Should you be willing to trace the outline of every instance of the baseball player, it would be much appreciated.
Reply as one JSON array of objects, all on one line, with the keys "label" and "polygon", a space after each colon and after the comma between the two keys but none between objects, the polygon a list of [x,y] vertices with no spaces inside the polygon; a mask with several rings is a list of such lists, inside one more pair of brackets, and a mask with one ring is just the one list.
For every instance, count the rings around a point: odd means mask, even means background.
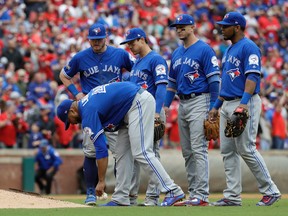
[{"label": "baseball player", "polygon": [[[63,162],[59,154],[53,147],[49,145],[48,140],[44,139],[43,138],[40,142],[38,151],[37,152],[35,158],[35,162],[37,163],[38,167],[35,176],[35,181],[39,187],[41,193],[45,192],[46,194],[50,194],[51,192],[52,181],[59,170],[60,166]],[[44,179],[45,183],[43,181]]]},{"label": "baseball player", "polygon": [[[225,51],[222,61],[222,77],[220,93],[218,98],[209,114],[212,119],[218,114],[218,109],[222,106],[220,113],[220,148],[223,159],[226,177],[227,188],[223,192],[225,198],[210,204],[216,206],[242,206],[241,195],[242,190],[241,181],[241,170],[240,157],[242,157],[256,178],[260,192],[264,197],[256,204],[259,206],[267,206],[271,205],[281,197],[279,190],[272,180],[266,165],[261,155],[257,150],[255,145],[257,132],[261,109],[261,100],[258,94],[260,89],[261,61],[261,55],[260,50],[255,43],[244,36],[246,21],[242,14],[235,12],[229,12],[224,17],[222,21],[217,22],[221,27],[222,33],[224,40],[230,40],[233,44]],[[224,136],[224,131],[226,123],[229,118],[238,107],[248,109],[250,117],[244,131],[240,136],[233,138]]]},{"label": "baseball player", "polygon": [[[129,194],[133,168],[133,160],[139,162],[149,176],[157,175],[157,188],[166,195],[161,205],[164,206],[171,206],[176,202],[184,198],[185,195],[179,186],[176,185],[166,172],[153,151],[154,119],[156,105],[154,97],[148,92],[135,83],[129,82],[115,82],[113,83],[99,86],[91,90],[90,93],[79,101],[65,100],[57,107],[57,115],[66,125],[67,129],[70,123],[73,124],[81,123],[85,134],[89,137],[94,144],[96,151],[96,155],[98,167],[99,181],[96,187],[96,193],[100,196],[104,192],[105,184],[105,174],[107,169],[108,157],[107,147],[104,136],[104,130],[113,131],[118,131],[117,146],[115,150],[117,168],[116,177],[116,182],[120,183],[116,185],[114,193],[120,196],[112,196],[112,200],[103,206],[130,206]],[[124,173],[119,173],[120,169]],[[125,181],[128,175],[128,181]]]},{"label": "baseball player", "polygon": [[[162,109],[166,93],[166,86],[168,82],[167,75],[167,64],[163,57],[158,54],[149,47],[146,35],[142,29],[138,28],[133,28],[127,31],[125,41],[121,42],[120,45],[127,43],[129,48],[134,55],[139,55],[130,73],[130,81],[139,84],[149,92],[153,95],[156,101],[156,108],[155,119],[158,118],[165,122],[165,116],[164,109]],[[159,191],[154,183],[157,177],[155,176],[151,176],[146,193],[145,203],[144,201],[143,206],[154,206],[158,205],[159,195],[160,191]],[[135,160],[134,167],[134,174],[132,180],[130,194],[130,204],[135,206],[140,183],[140,164]],[[160,159],[159,150],[159,141],[154,143],[153,149],[157,158]]]},{"label": "baseball player", "polygon": [[[82,98],[93,88],[100,85],[113,82],[120,81],[122,80],[122,70],[125,69],[130,71],[134,63],[134,58],[125,50],[106,45],[106,28],[101,24],[96,23],[89,28],[88,39],[91,47],[75,54],[68,64],[68,65],[63,68],[60,74],[60,79],[67,88],[74,96],[78,101]],[[97,167],[95,157],[95,149],[93,144],[87,135],[84,132],[83,145],[83,151],[85,156],[83,168],[87,189],[87,197],[84,204],[91,205],[95,205],[96,203],[95,189],[97,182]],[[117,134],[107,132],[106,134],[109,147],[112,152],[116,142],[116,138]],[[73,83],[72,78],[78,73],[80,73],[80,81],[82,89],[82,92],[78,91]]]},{"label": "baseball player", "polygon": [[208,198],[209,194],[209,178],[208,155],[208,143],[205,139],[203,123],[207,117],[209,109],[212,109],[214,103],[218,96],[219,88],[219,75],[220,73],[217,59],[214,50],[204,42],[196,37],[194,33],[195,27],[195,23],[193,17],[186,14],[182,14],[177,17],[174,23],[169,26],[175,27],[179,39],[183,41],[183,45],[177,48],[172,54],[167,93],[165,103],[166,111],[174,98],[176,91],[180,99],[178,114],[178,119],[180,135],[180,139],[188,180],[189,199],[175,204],[178,206],[206,206],[209,202]]}]

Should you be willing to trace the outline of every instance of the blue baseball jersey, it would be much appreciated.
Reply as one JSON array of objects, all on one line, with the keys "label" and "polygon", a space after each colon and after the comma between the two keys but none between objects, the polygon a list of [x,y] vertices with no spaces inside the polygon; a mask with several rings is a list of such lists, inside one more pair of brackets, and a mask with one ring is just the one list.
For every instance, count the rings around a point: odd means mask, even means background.
[{"label": "blue baseball jersey", "polygon": [[156,85],[162,83],[167,84],[168,82],[167,74],[168,70],[168,67],[166,62],[164,58],[154,51],[149,52],[145,57],[137,59],[130,73],[130,81],[136,83],[140,85],[149,92],[155,97],[155,93],[157,88]]},{"label": "blue baseball jersey", "polygon": [[82,121],[82,126],[84,133],[88,134],[93,142],[95,142],[98,136],[105,131],[116,131],[123,122],[124,117],[130,108],[137,92],[138,92],[141,87],[135,83],[129,82],[114,82],[114,83],[102,85],[97,87],[93,89],[83,98],[79,102],[78,108]]},{"label": "blue baseball jersey", "polygon": [[176,83],[178,95],[179,94],[204,93],[208,93],[209,91],[208,78],[214,75],[219,75],[220,73],[218,62],[217,58],[213,49],[207,44],[201,40],[199,40],[187,48],[183,46],[178,47],[172,54],[171,65],[169,75],[169,81]]},{"label": "blue baseball jersey", "polygon": [[[220,96],[225,97],[241,97],[243,93],[245,88],[246,76],[250,73],[257,73],[260,77],[261,71],[261,54],[260,50],[254,42],[249,39],[244,37],[244,38],[240,40],[235,44],[231,45],[225,52],[222,59],[222,76]],[[256,85],[254,93],[259,93],[260,89],[260,78]]]},{"label": "blue baseball jersey", "polygon": [[39,148],[37,153],[35,157],[35,162],[37,162],[39,167],[39,169],[43,170],[47,170],[51,168],[52,167],[54,167],[55,170],[58,170],[59,166],[62,164],[62,160],[58,153],[53,147],[49,146],[48,145],[47,150],[44,154],[41,149],[42,148]]},{"label": "blue baseball jersey", "polygon": [[83,94],[88,94],[90,90],[97,86],[122,80],[122,69],[124,68],[129,71],[131,70],[135,60],[135,58],[126,51],[120,48],[116,48],[111,46],[107,46],[107,50],[103,53],[95,53],[91,47],[80,52],[76,54],[64,68],[64,75],[70,80],[75,74],[80,73],[80,80]]}]

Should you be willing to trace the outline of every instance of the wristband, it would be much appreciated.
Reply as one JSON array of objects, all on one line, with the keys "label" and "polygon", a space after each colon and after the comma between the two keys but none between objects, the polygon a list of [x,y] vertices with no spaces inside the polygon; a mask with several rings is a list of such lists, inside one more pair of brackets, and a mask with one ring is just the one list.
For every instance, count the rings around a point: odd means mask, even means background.
[{"label": "wristband", "polygon": [[242,100],[241,98],[240,104],[244,104],[247,105],[252,95],[250,93],[246,92],[245,91],[243,95],[242,96]]},{"label": "wristband", "polygon": [[75,98],[78,93],[79,95],[79,92],[76,88],[74,84],[70,84],[67,88],[73,95]]},{"label": "wristband", "polygon": [[217,110],[222,106],[223,102],[223,101],[218,98],[217,99],[214,104],[213,107],[214,108]]}]

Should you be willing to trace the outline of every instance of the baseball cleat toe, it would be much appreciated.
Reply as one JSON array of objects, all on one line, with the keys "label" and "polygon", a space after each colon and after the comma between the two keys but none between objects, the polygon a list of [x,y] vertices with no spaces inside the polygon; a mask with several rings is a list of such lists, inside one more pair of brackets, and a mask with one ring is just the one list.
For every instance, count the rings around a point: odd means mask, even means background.
[{"label": "baseball cleat toe", "polygon": [[192,198],[190,199],[178,202],[175,203],[174,206],[208,206],[209,204],[209,203],[200,199],[196,198]]},{"label": "baseball cleat toe", "polygon": [[161,202],[161,206],[171,206],[177,202],[183,200],[181,199],[185,198],[185,194],[182,194],[177,196],[171,197],[165,197],[162,203]]},{"label": "baseball cleat toe", "polygon": [[210,203],[210,206],[242,206],[242,204],[240,203],[236,203],[228,199],[224,198],[215,202]]},{"label": "baseball cleat toe", "polygon": [[270,206],[281,199],[281,195],[277,196],[263,196],[261,200],[255,205],[259,206]]}]

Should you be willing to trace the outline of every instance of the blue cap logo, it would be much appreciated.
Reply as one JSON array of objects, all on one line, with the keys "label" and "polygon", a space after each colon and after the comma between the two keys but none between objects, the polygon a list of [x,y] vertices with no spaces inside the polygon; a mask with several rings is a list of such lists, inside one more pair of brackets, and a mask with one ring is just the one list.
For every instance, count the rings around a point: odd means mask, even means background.
[{"label": "blue cap logo", "polygon": [[126,39],[126,40],[120,43],[120,45],[127,43],[133,40],[135,40],[141,38],[146,38],[146,34],[145,33],[142,29],[138,28],[133,28],[129,30],[128,30],[125,35]]},{"label": "blue cap logo", "polygon": [[88,39],[101,39],[106,38],[106,30],[104,26],[104,25],[97,23],[95,24],[94,24],[89,28]]},{"label": "blue cap logo", "polygon": [[179,22],[184,18],[182,17],[184,16],[180,15],[176,18],[177,22]]},{"label": "blue cap logo", "polygon": [[194,23],[194,18],[191,16],[187,14],[183,14],[178,16],[177,16],[174,23],[169,26],[172,27],[176,27],[178,25],[194,25],[195,21]]},{"label": "blue cap logo", "polygon": [[236,26],[238,25],[242,27],[245,27],[246,25],[246,20],[245,18],[241,13],[237,12],[230,12],[228,13],[224,16],[224,17],[222,21],[217,22],[217,24],[222,25],[232,26]]}]

